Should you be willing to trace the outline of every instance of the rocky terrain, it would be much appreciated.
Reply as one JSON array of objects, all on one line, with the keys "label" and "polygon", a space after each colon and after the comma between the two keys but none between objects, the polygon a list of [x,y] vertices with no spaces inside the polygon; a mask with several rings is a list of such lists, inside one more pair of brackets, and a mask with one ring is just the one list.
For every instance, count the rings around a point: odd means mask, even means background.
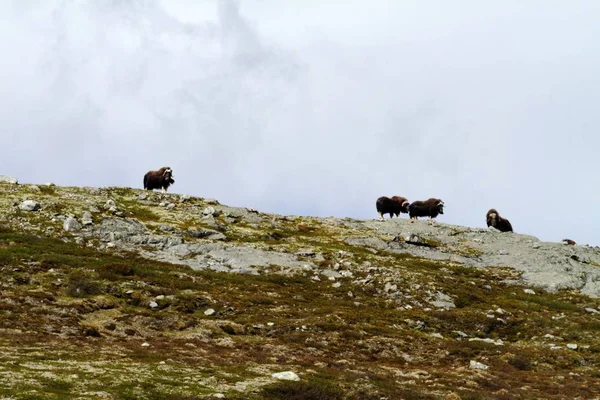
[{"label": "rocky terrain", "polygon": [[5,176],[0,182],[0,399],[379,399],[600,399],[600,248],[538,241],[535,237],[486,229],[474,229],[423,220],[411,223],[408,219],[364,220],[273,215],[251,209],[221,205],[217,200],[119,187],[87,188],[20,184]]}]

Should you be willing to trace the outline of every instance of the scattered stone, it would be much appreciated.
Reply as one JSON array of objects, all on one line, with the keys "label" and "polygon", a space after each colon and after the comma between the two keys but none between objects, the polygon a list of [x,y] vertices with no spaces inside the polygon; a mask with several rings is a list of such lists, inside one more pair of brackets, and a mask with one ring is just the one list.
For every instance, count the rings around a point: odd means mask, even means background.
[{"label": "scattered stone", "polygon": [[335,288],[339,288],[341,286],[341,282],[337,282],[331,285],[333,286],[331,287]]},{"label": "scattered stone", "polygon": [[159,295],[154,298],[157,300],[162,300],[166,297],[163,295]]},{"label": "scattered stone", "polygon": [[166,205],[166,209],[171,210],[174,208],[175,208],[175,204],[174,203],[170,203]]},{"label": "scattered stone", "polygon": [[477,361],[473,360],[471,360],[469,366],[469,368],[473,369],[486,370],[489,368],[488,366]]},{"label": "scattered stone", "polygon": [[578,349],[578,345],[573,343],[570,343],[566,345],[567,347],[568,348],[573,350],[577,350]]},{"label": "scattered stone", "polygon": [[495,340],[494,340],[490,338],[470,338],[469,341],[481,341],[487,343],[493,344],[499,346],[505,345],[501,339]]},{"label": "scattered stone", "polygon": [[429,336],[434,338],[443,339],[443,335],[439,333],[435,332],[436,333],[430,333]]},{"label": "scattered stone", "polygon": [[215,208],[211,206],[207,206],[209,207],[204,208],[202,212],[203,215],[206,216],[211,216],[215,217],[219,215],[219,214],[215,209]]},{"label": "scattered stone", "polygon": [[530,289],[524,289],[524,293],[534,295],[536,294],[534,290]]},{"label": "scattered stone", "polygon": [[397,286],[396,284],[392,284],[388,282],[388,283],[385,284],[384,288],[384,292],[388,293],[397,290]]},{"label": "scattered stone", "polygon": [[0,183],[18,184],[18,179],[15,177],[3,175],[0,175]]},{"label": "scattered stone", "polygon": [[224,394],[220,393],[216,393],[212,395],[212,397],[220,399],[225,399],[226,396]]},{"label": "scattered stone", "polygon": [[145,342],[140,345],[143,347],[148,347],[151,345],[149,343]]},{"label": "scattered stone", "polygon": [[19,209],[23,210],[24,211],[35,211],[39,210],[41,206],[40,205],[39,203],[33,200],[25,200],[19,205]]},{"label": "scattered stone", "polygon": [[590,307],[586,307],[585,310],[585,311],[589,313],[596,314],[600,313],[600,311],[599,311],[596,309]]},{"label": "scattered stone", "polygon": [[294,253],[298,256],[307,257],[311,257],[316,255],[315,251],[311,249],[302,249]]},{"label": "scattered stone", "polygon": [[91,212],[87,211],[84,211],[82,215],[81,221],[84,226],[91,225],[93,224],[93,218]]},{"label": "scattered stone", "polygon": [[499,254],[502,255],[509,255],[509,252],[506,250],[500,250]]},{"label": "scattered stone", "polygon": [[149,303],[149,307],[153,309],[158,307],[158,303],[154,301],[152,301]]},{"label": "scattered stone", "polygon": [[538,249],[542,246],[540,245],[542,244],[537,243],[533,244],[532,248],[537,249]]},{"label": "scattered stone", "polygon": [[76,219],[72,217],[68,217],[63,223],[63,229],[68,232],[73,232],[81,230],[82,226],[81,225]]},{"label": "scattered stone", "polygon": [[300,377],[295,373],[291,371],[284,371],[286,372],[273,373],[272,376],[273,378],[281,380],[296,381],[300,381]]},{"label": "scattered stone", "polygon": [[451,297],[443,293],[438,291],[435,295],[435,296],[434,300],[430,301],[429,303],[434,306],[438,308],[454,308],[456,307]]},{"label": "scattered stone", "polygon": [[267,326],[273,326],[276,324],[273,322],[269,322],[268,321]]},{"label": "scattered stone", "polygon": [[204,315],[209,316],[211,316],[215,314],[217,312],[214,309],[210,308],[204,311]]}]

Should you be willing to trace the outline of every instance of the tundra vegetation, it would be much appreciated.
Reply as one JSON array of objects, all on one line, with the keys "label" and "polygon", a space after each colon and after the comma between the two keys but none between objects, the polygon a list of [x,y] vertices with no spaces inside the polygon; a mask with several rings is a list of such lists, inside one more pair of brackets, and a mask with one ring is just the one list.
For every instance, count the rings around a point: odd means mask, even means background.
[{"label": "tundra vegetation", "polygon": [[[375,224],[348,219],[280,216],[224,206],[213,200],[123,188],[88,188],[0,184],[0,399],[211,399],[362,399],[593,399],[600,394],[600,300],[571,289],[551,291],[529,287],[521,280],[519,271],[509,267],[469,267],[448,260],[430,259],[394,249],[393,245],[410,245],[377,229]],[[193,246],[210,246],[211,252],[238,249],[275,254],[290,265],[266,262],[235,271],[236,258],[212,255],[205,269],[194,263]],[[453,247],[432,238],[423,240],[426,251],[451,253],[475,259],[479,256],[475,243],[461,237]],[[103,220],[139,221],[148,236],[127,242],[127,232],[98,232]],[[40,210],[26,212],[18,207],[25,198],[38,201]],[[272,374],[291,370],[299,377],[298,381],[277,379]],[[80,227],[65,229],[69,218],[81,222]],[[375,221],[379,224],[409,224],[406,221]],[[370,241],[389,244],[389,249],[369,245]],[[456,237],[469,229],[454,227]],[[84,222],[83,213],[90,213],[91,221]]]}]

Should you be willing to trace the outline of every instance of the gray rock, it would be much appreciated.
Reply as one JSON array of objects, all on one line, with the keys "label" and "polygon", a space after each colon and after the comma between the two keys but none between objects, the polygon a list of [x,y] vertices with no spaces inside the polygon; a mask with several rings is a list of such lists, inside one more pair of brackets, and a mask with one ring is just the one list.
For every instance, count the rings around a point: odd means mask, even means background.
[{"label": "gray rock", "polygon": [[454,308],[456,307],[451,297],[443,293],[438,291],[435,295],[435,296],[434,300],[430,301],[430,305],[431,304],[436,307],[441,308]]},{"label": "gray rock", "polygon": [[3,175],[0,175],[0,183],[17,184],[18,184],[18,179],[15,177]]},{"label": "gray rock", "polygon": [[209,316],[211,316],[215,314],[217,312],[214,309],[210,308],[204,311],[204,315]]},{"label": "gray rock", "polygon": [[524,289],[524,293],[534,295],[536,294],[534,290],[530,289]]},{"label": "gray rock", "polygon": [[153,309],[158,307],[158,303],[156,301],[152,301],[149,303],[149,307]]},{"label": "gray rock", "polygon": [[25,200],[19,205],[19,209],[23,210],[24,211],[36,211],[40,209],[40,205],[37,201],[31,200]]},{"label": "gray rock", "polygon": [[572,350],[576,350],[578,349],[578,345],[573,343],[570,343],[566,345],[566,347]]},{"label": "gray rock", "polygon": [[82,216],[81,221],[84,226],[91,225],[93,224],[93,219],[92,215],[89,211],[85,211]]},{"label": "gray rock", "polygon": [[81,230],[82,226],[81,225],[76,219],[72,217],[67,217],[63,223],[63,229],[68,232],[75,232]]},{"label": "gray rock", "polygon": [[600,313],[600,311],[597,310],[593,308],[589,307],[585,308],[585,311],[589,313],[596,314]]}]

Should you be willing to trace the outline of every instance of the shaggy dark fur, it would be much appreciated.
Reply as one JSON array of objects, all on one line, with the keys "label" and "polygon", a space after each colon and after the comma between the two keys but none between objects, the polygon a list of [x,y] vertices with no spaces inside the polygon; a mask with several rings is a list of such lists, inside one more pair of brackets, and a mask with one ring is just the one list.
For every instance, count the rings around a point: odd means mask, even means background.
[{"label": "shaggy dark fur", "polygon": [[160,189],[164,192],[166,192],[169,186],[175,182],[172,175],[172,171],[170,167],[163,167],[156,171],[151,171],[147,172],[144,176],[144,189],[149,190]]},{"label": "shaggy dark fur", "polygon": [[418,219],[418,217],[428,217],[431,219],[436,218],[440,214],[444,214],[443,210],[444,204],[442,200],[434,198],[429,198],[428,200],[422,201],[415,201],[409,205],[409,215],[411,219]]},{"label": "shaggy dark fur", "polygon": [[503,232],[512,232],[513,230],[511,223],[507,219],[503,218],[499,215],[498,211],[494,209],[490,209],[486,215],[486,221],[488,227],[492,226],[497,229]]},{"label": "shaggy dark fur", "polygon": [[395,214],[398,218],[400,213],[408,213],[409,203],[406,198],[399,196],[393,196],[391,199],[385,196],[379,197],[376,202],[376,209],[380,216],[380,220],[384,220],[384,214],[389,214],[391,219]]},{"label": "shaggy dark fur", "polygon": [[568,239],[563,239],[562,241],[569,245],[576,245],[576,242],[574,240]]}]

